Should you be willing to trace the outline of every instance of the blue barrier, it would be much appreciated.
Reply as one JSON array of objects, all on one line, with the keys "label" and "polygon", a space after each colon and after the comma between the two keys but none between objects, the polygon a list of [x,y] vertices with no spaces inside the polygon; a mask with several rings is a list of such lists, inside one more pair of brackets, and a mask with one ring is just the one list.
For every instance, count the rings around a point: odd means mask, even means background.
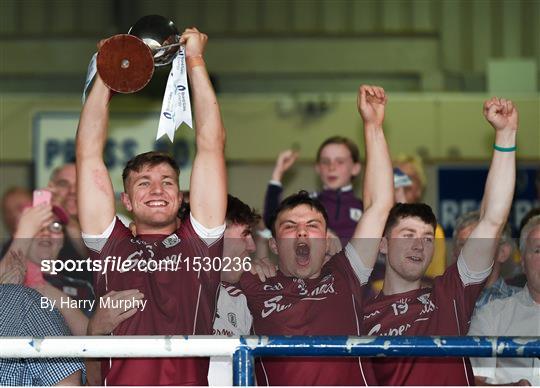
[{"label": "blue barrier", "polygon": [[255,386],[254,373],[254,358],[262,356],[348,356],[379,357],[383,356],[404,357],[423,357],[427,356],[448,357],[540,357],[540,337],[408,337],[404,336],[384,337],[310,336],[268,336],[244,336],[239,338],[241,343],[233,355],[233,386]]},{"label": "blue barrier", "polygon": [[233,384],[237,386],[247,386],[254,385],[254,367],[255,357],[290,356],[305,356],[378,357],[382,356],[401,357],[423,357],[427,356],[444,357],[540,357],[540,337],[409,337],[405,336],[385,337],[309,336],[242,336],[238,337],[212,336],[92,336],[88,337],[47,337],[43,338],[21,337],[0,337],[0,358],[44,358],[67,357],[97,358],[166,357],[188,357],[233,356]]}]

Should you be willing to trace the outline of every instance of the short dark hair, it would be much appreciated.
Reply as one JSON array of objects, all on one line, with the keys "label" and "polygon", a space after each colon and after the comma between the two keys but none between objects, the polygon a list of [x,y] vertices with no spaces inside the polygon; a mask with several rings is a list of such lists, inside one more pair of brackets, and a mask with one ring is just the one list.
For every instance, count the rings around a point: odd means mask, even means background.
[{"label": "short dark hair", "polygon": [[155,151],[151,151],[139,154],[134,157],[128,161],[123,171],[122,176],[125,191],[127,179],[132,171],[136,172],[140,172],[142,168],[146,166],[153,167],[163,163],[167,164],[174,170],[176,177],[176,181],[178,181],[180,170],[176,162],[173,157],[166,153]]},{"label": "short dark hair", "polygon": [[[227,199],[226,222],[232,224],[248,225],[251,227],[255,227],[262,217],[253,209],[236,197],[228,194]],[[182,203],[177,216],[183,221],[186,220],[190,212],[190,205],[188,201],[184,200]],[[184,192],[184,198],[189,198],[189,192]]]},{"label": "short dark hair", "polygon": [[417,217],[425,223],[431,225],[435,231],[437,224],[436,216],[434,214],[430,206],[424,203],[396,203],[392,208],[388,216],[383,235],[388,236],[395,225],[402,219],[409,217]]},{"label": "short dark hair", "polygon": [[272,215],[270,219],[270,224],[272,235],[276,238],[276,233],[275,224],[280,213],[297,207],[301,205],[307,205],[322,214],[324,218],[326,227],[328,226],[328,216],[326,211],[324,207],[320,201],[316,198],[311,197],[309,193],[304,190],[302,190],[297,193],[289,196],[283,200],[275,211]]},{"label": "short dark hair", "polygon": [[360,157],[359,150],[357,144],[350,139],[346,137],[340,136],[333,136],[323,141],[323,142],[319,147],[316,156],[316,162],[319,162],[323,148],[330,144],[339,144],[343,145],[347,147],[351,155],[351,157],[354,163],[360,163]]},{"label": "short dark hair", "polygon": [[236,197],[228,194],[227,198],[227,202],[226,221],[231,224],[248,225],[252,227],[256,226],[259,221],[260,221],[261,217],[255,210],[256,209],[251,208],[246,204]]}]

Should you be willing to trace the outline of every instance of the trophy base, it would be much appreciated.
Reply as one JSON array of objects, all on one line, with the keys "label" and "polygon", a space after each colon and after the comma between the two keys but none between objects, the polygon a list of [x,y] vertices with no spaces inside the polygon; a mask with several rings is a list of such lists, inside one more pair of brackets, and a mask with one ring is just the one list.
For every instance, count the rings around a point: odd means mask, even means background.
[{"label": "trophy base", "polygon": [[133,93],[138,91],[145,87],[152,77],[154,70],[154,66],[153,55],[149,47],[140,39],[132,35],[124,34],[120,34],[112,37],[106,40],[100,49],[97,56],[97,71],[104,82],[111,90],[121,93]]}]

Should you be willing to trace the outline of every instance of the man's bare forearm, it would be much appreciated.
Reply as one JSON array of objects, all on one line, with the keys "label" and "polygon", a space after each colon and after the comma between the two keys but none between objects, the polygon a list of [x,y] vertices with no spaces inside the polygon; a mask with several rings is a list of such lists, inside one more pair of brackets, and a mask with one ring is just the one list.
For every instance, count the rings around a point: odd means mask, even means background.
[{"label": "man's bare forearm", "polygon": [[227,199],[227,180],[224,151],[225,143],[225,132],[216,95],[210,81],[203,58],[207,36],[194,28],[189,28],[182,34],[181,41],[185,43],[187,63],[195,111],[197,152],[193,164],[191,176],[190,195],[191,213],[204,227],[213,228],[223,225],[225,217]]},{"label": "man's bare forearm", "polygon": [[[492,159],[486,183],[482,205],[480,219],[492,225],[500,231],[506,222],[512,203],[516,170],[515,152],[502,152],[494,150]],[[497,132],[495,138],[495,144],[504,147],[514,146],[516,141],[516,132]]]},{"label": "man's bare forearm", "polygon": [[515,149],[516,135],[518,127],[518,112],[511,101],[494,97],[484,103],[484,116],[495,130],[495,144],[491,163],[486,181],[481,207],[479,223],[473,230],[463,248],[463,256],[468,268],[473,271],[485,271],[491,267],[498,243],[497,239],[506,222],[511,207],[514,190],[516,172]]},{"label": "man's bare forearm", "polygon": [[109,117],[109,107],[110,91],[97,74],[95,82],[83,107],[77,131],[76,144],[76,149],[77,159],[88,157],[95,158],[102,158],[104,148],[107,137],[107,132]]},{"label": "man's bare forearm", "polygon": [[394,200],[393,187],[393,173],[390,155],[384,133],[382,128],[368,125],[364,130],[364,135],[366,146],[366,169],[363,192],[364,203],[366,211],[373,208],[383,212],[388,212],[393,205]]},{"label": "man's bare forearm", "polygon": [[210,149],[213,151],[217,150],[223,152],[225,141],[225,132],[217,99],[205,66],[196,66],[189,71],[192,94],[194,102],[195,117],[197,133],[196,138],[198,150],[205,150]]},{"label": "man's bare forearm", "polygon": [[103,153],[108,133],[109,107],[110,91],[97,74],[94,85],[83,108],[77,132],[76,145],[77,191],[80,224],[82,232],[95,235],[102,233],[113,220],[115,213],[113,188],[107,169],[103,160]]}]

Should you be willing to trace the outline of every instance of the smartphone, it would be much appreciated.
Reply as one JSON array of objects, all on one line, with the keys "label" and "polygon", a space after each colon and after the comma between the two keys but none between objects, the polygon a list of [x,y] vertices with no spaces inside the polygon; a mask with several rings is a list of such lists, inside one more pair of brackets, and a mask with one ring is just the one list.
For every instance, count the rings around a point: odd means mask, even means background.
[{"label": "smartphone", "polygon": [[42,189],[40,190],[34,190],[33,193],[33,202],[32,206],[35,207],[42,204],[50,204],[52,199],[52,194],[51,192],[47,190]]}]

